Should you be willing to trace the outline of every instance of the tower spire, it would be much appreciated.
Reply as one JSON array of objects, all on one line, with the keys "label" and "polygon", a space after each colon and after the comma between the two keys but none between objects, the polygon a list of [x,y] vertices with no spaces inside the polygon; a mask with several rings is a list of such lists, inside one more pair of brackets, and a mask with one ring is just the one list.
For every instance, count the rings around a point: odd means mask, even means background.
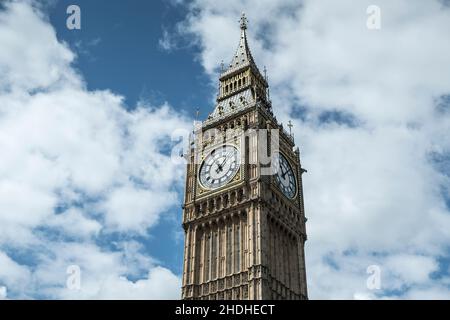
[{"label": "tower spire", "polygon": [[239,45],[233,58],[227,70],[224,70],[224,74],[233,72],[238,69],[244,68],[250,65],[257,67],[256,66],[252,56],[247,40],[247,33],[246,31],[248,27],[248,19],[243,12],[239,21],[241,32],[241,36],[239,41]]},{"label": "tower spire", "polygon": [[240,21],[240,26],[241,30],[246,30],[247,28],[248,19],[246,17],[245,12],[242,12],[242,14],[239,23]]},{"label": "tower spire", "polygon": [[217,99],[217,104],[212,114],[208,117],[207,121],[213,121],[240,110],[260,101],[267,102],[268,98],[267,90],[268,88],[267,77],[260,72],[251,53],[247,38],[248,20],[244,12],[239,19],[240,31],[240,35],[239,44],[229,65],[224,67],[220,67],[219,89]]},{"label": "tower spire", "polygon": [[222,72],[222,76],[235,72],[236,70],[244,68],[250,66],[257,69],[256,65],[253,58],[248,44],[246,31],[248,27],[248,20],[244,12],[239,20],[241,32],[239,44],[235,54],[230,64],[227,69]]}]

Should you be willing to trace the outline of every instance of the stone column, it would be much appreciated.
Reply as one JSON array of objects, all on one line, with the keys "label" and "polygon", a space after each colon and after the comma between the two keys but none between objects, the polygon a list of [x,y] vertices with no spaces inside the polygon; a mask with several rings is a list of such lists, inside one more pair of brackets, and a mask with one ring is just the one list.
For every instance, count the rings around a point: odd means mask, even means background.
[{"label": "stone column", "polygon": [[192,240],[193,238],[191,251],[192,251],[191,255],[190,268],[191,272],[190,283],[195,285],[197,282],[195,271],[197,267],[196,259],[197,253],[197,244],[198,238],[197,236],[198,228],[194,226],[193,233],[193,234],[191,238]]},{"label": "stone column", "polygon": [[300,285],[301,287],[300,281],[301,283],[300,274],[300,268],[298,256],[298,243],[297,236],[294,240],[293,247],[294,245],[295,264],[296,287],[296,292],[299,296],[301,292],[301,290]]},{"label": "stone column", "polygon": [[243,229],[242,227],[243,235],[242,241],[243,245],[243,271],[247,271],[248,265],[248,229],[247,225],[248,226],[246,218],[246,216],[248,215],[244,214],[242,220]]},{"label": "stone column", "polygon": [[209,229],[209,237],[207,241],[208,241],[208,255],[209,259],[208,266],[208,270],[207,279],[211,280],[212,272],[212,258],[213,260],[212,253],[212,247],[213,242],[212,237],[214,236],[213,232],[213,228],[212,224],[210,224]]},{"label": "stone column", "polygon": [[205,263],[205,243],[206,233],[204,227],[202,230],[201,243],[200,245],[201,249],[200,258],[199,256],[200,266],[199,270],[200,274],[199,276],[200,280],[200,283],[204,283],[205,281],[204,273]]},{"label": "stone column", "polygon": [[217,274],[217,278],[221,278],[222,276],[221,272],[222,266],[222,251],[223,253],[222,246],[222,228],[221,221],[218,221],[217,224]]},{"label": "stone column", "polygon": [[287,237],[286,230],[283,230],[282,236],[283,238],[283,242],[284,268],[284,282],[286,287],[289,287],[289,258],[287,248]]},{"label": "stone column", "polygon": [[231,274],[234,274],[235,272],[235,254],[236,254],[234,249],[235,247],[235,221],[234,216],[232,216],[231,223],[232,230],[231,235],[231,257],[230,255],[231,261]]},{"label": "stone column", "polygon": [[276,278],[277,273],[277,269],[276,250],[276,232],[274,223],[272,221],[271,226],[271,241],[272,253],[271,258],[272,262],[271,266],[272,266],[271,274],[273,278]]},{"label": "stone column", "polygon": [[254,279],[253,281],[254,276],[253,274],[255,262],[255,221],[254,204],[252,204],[249,209],[248,214],[248,243],[249,249],[248,247],[249,269],[249,299],[254,301],[255,297],[255,292]]},{"label": "stone column", "polygon": [[187,280],[189,276],[188,273],[188,267],[189,255],[188,250],[190,242],[189,228],[186,230],[185,231],[185,236],[184,255],[184,262],[183,271],[184,269],[183,276],[183,280],[182,285],[185,286],[186,286],[188,281]]},{"label": "stone column", "polygon": [[304,242],[303,237],[300,237],[299,241],[298,242],[298,255],[300,270],[301,290],[300,290],[303,295],[307,298],[307,287],[306,270],[304,252]]},{"label": "stone column", "polygon": [[259,219],[258,232],[258,250],[259,264],[261,265],[260,270],[261,272],[259,276],[261,278],[260,287],[260,299],[270,299],[270,288],[269,283],[268,274],[270,259],[270,236],[268,222],[267,212],[267,208],[264,206],[259,206],[258,215]]},{"label": "stone column", "polygon": [[282,280],[282,266],[283,268],[282,255],[281,236],[281,229],[279,225],[277,227],[277,237],[276,241],[277,253],[277,279],[281,284]]},{"label": "stone column", "polygon": [[[225,230],[224,237],[224,276],[227,276],[228,274],[228,240],[229,242],[228,235],[228,230],[229,226],[228,223],[228,219],[226,218],[224,222],[224,232]],[[226,283],[224,285],[226,288]]]}]

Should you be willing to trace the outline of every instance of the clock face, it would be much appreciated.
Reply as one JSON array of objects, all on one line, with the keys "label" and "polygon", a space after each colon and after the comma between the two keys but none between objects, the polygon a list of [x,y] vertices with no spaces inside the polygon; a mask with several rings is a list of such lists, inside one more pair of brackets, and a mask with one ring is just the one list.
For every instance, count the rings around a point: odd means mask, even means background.
[{"label": "clock face", "polygon": [[297,190],[296,181],[295,177],[294,172],[290,164],[286,158],[283,154],[279,153],[274,162],[275,178],[276,182],[278,186],[285,196],[292,199],[295,197]]},{"label": "clock face", "polygon": [[240,154],[237,148],[230,145],[224,146],[214,150],[205,158],[201,165],[199,173],[199,179],[202,186],[209,189],[215,189],[223,186],[232,180],[238,171],[240,166]]}]

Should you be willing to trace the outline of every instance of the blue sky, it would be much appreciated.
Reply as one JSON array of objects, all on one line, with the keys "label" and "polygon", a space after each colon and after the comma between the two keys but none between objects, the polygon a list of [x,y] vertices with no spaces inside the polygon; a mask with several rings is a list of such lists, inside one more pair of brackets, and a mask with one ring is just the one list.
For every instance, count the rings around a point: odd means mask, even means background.
[{"label": "blue sky", "polygon": [[[135,108],[138,101],[142,100],[157,104],[167,102],[188,116],[194,117],[197,108],[204,114],[212,110],[211,98],[215,95],[215,88],[211,85],[210,80],[196,57],[199,49],[188,41],[181,49],[168,51],[163,49],[160,44],[165,30],[170,30],[185,17],[186,9],[182,6],[175,6],[168,1],[143,1],[137,0],[127,1],[126,5],[120,1],[95,0],[97,1],[78,1],[82,14],[82,30],[69,30],[66,26],[66,9],[74,1],[58,1],[48,8],[50,20],[56,31],[59,40],[67,42],[78,55],[75,66],[84,76],[89,90],[110,90],[125,97],[126,108]],[[183,248],[181,228],[181,203],[173,206],[170,210],[170,217],[164,216],[160,223],[152,231],[149,239],[140,239],[147,249],[152,252],[152,256],[179,275],[182,271],[182,256]],[[107,237],[101,240],[104,245],[111,239]],[[183,189],[177,188],[180,193]]]},{"label": "blue sky", "polygon": [[[309,293],[311,299],[450,298],[450,266],[449,262],[450,224],[450,150],[449,77],[441,71],[450,64],[450,45],[447,32],[450,27],[450,10],[445,1],[379,1],[382,15],[381,30],[368,30],[366,9],[372,2],[320,0],[258,0],[217,2],[213,0],[171,1],[76,1],[54,0],[46,1],[21,0],[5,2],[0,12],[0,123],[0,225],[0,298],[102,299],[106,298],[179,299],[183,249],[181,219],[184,167],[171,157],[173,132],[189,132],[197,107],[202,119],[213,110],[217,86],[217,67],[231,58],[239,41],[238,17],[245,10],[249,19],[248,33],[251,50],[259,67],[267,66],[275,115],[283,124],[291,119],[305,169],[304,186],[308,236],[306,255]],[[77,3],[81,9],[81,30],[67,30],[67,5]],[[82,272],[81,290],[69,290],[66,285],[68,265],[79,265]],[[366,285],[368,267],[375,265],[381,269],[381,289],[373,290]]]},{"label": "blue sky", "polygon": [[[212,109],[211,100],[215,88],[210,85],[209,79],[196,59],[196,47],[187,45],[182,49],[169,52],[161,48],[159,42],[163,37],[163,31],[173,26],[182,19],[186,11],[182,6],[175,6],[166,1],[141,1],[137,0],[127,1],[126,5],[120,1],[95,0],[97,1],[78,1],[82,15],[82,30],[69,30],[66,26],[67,15],[66,10],[74,1],[57,1],[46,8],[52,25],[56,31],[58,40],[66,42],[78,56],[73,66],[83,74],[89,90],[110,90],[125,97],[125,107],[132,109],[141,100],[156,104],[167,102],[173,106],[177,106],[177,110],[193,117],[198,107],[204,112]],[[182,256],[183,248],[181,228],[181,203],[175,203],[162,218],[159,224],[146,237],[137,239],[144,244],[144,250],[152,251],[152,256],[180,276],[182,269]],[[98,239],[98,243],[107,247],[118,238],[134,238],[126,235],[109,235]],[[29,255],[11,252],[20,261],[30,262]]]},{"label": "blue sky", "polygon": [[139,99],[149,99],[153,102],[160,103],[166,101],[194,116],[195,108],[211,109],[211,98],[214,90],[200,63],[195,59],[198,49],[187,41],[182,49],[169,52],[162,49],[159,43],[163,36],[164,30],[172,30],[176,24],[184,18],[186,11],[183,6],[175,6],[169,1],[150,1],[130,0],[124,5],[124,1],[106,1],[102,0],[77,2],[82,11],[82,30],[69,30],[66,26],[66,8],[74,2],[60,0],[48,9],[51,23],[55,28],[59,39],[67,42],[78,54],[76,65],[84,75],[90,90],[109,89],[124,96],[128,106],[134,106]]}]

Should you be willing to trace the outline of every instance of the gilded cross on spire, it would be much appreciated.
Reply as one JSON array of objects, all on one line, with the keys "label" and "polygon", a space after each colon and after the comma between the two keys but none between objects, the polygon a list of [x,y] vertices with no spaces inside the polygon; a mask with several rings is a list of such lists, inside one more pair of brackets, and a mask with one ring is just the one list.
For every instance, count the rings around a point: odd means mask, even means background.
[{"label": "gilded cross on spire", "polygon": [[246,30],[247,28],[248,19],[246,17],[244,12],[243,12],[240,19],[240,26],[241,30]]}]

